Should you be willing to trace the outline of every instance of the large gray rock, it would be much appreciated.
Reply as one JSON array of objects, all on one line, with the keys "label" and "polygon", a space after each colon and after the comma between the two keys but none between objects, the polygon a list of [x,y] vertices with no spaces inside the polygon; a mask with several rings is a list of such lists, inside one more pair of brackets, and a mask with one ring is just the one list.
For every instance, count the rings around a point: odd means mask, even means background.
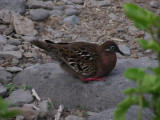
[{"label": "large gray rock", "polygon": [[1,57],[8,58],[12,58],[21,59],[22,57],[22,53],[19,51],[0,51],[0,59]]},{"label": "large gray rock", "polygon": [[38,20],[36,21],[41,20],[43,20],[49,17],[50,14],[48,10],[42,9],[34,9],[36,10],[33,9],[31,10],[30,11],[30,18],[33,20]]},{"label": "large gray rock", "polygon": [[5,88],[0,82],[0,96],[4,96],[6,94],[7,90],[6,86]]},{"label": "large gray rock", "polygon": [[26,5],[25,6],[24,0],[0,0],[0,11],[2,9],[6,9],[11,10],[17,12],[21,14],[24,14],[25,13],[25,9]]},{"label": "large gray rock", "polygon": [[54,106],[58,107],[60,104],[64,104],[65,107],[70,108],[74,108],[78,106],[82,106],[86,108],[91,111],[100,111],[111,108],[115,107],[118,103],[124,99],[125,97],[122,92],[126,88],[135,86],[135,82],[128,80],[123,76],[124,72],[127,68],[133,67],[150,66],[155,66],[157,62],[154,60],[150,60],[147,58],[142,58],[140,59],[122,59],[118,60],[118,62],[114,70],[109,74],[107,79],[104,82],[94,81],[87,83],[83,82],[80,80],[74,77],[70,74],[63,71],[59,65],[55,63],[51,63],[40,65],[30,66],[32,67],[27,68],[16,75],[13,80],[13,83],[19,84],[23,84],[32,86],[38,93],[42,98],[46,98],[50,97],[53,102]]},{"label": "large gray rock", "polygon": [[[114,109],[112,108],[110,109],[108,109],[95,115],[89,117],[87,120],[114,120],[113,117]],[[138,111],[138,107],[136,106],[132,106],[128,111],[126,117],[127,120],[136,120]],[[152,111],[148,109],[144,109],[142,113],[142,116],[143,120],[152,120],[153,119],[153,115]]]},{"label": "large gray rock", "polygon": [[19,89],[17,90],[12,92],[10,96],[4,99],[9,103],[10,103],[10,106],[16,106],[14,105],[18,106],[22,106],[24,104],[30,103],[33,99],[31,92],[28,90],[24,91],[23,89]]},{"label": "large gray rock", "polygon": [[11,82],[13,75],[5,70],[1,69],[0,72],[0,83],[5,84],[9,83],[10,82]]}]

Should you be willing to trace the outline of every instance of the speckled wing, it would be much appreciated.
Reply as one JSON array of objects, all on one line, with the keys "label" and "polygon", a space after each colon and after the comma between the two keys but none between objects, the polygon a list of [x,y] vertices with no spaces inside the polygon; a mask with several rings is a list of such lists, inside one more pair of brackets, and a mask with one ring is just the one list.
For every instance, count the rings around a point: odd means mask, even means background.
[{"label": "speckled wing", "polygon": [[62,44],[57,45],[57,50],[59,58],[60,58],[72,69],[78,73],[83,74],[81,75],[87,76],[96,74],[97,66],[96,66],[97,64],[96,63],[97,59],[97,55],[95,50],[97,50],[92,46],[88,45],[79,43],[70,43],[72,44],[60,45]]}]

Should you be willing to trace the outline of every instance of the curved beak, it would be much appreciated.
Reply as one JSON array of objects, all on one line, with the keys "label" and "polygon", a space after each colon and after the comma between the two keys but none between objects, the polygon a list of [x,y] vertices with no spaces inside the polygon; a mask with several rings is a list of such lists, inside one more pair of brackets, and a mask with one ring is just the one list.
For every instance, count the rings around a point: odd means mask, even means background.
[{"label": "curved beak", "polygon": [[124,53],[122,51],[118,50],[117,52],[124,56]]}]

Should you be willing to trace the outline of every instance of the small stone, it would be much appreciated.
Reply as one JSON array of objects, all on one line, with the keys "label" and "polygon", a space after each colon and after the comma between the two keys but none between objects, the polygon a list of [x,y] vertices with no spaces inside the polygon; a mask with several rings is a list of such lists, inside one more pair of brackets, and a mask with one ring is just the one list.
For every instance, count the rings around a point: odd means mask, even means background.
[{"label": "small stone", "polygon": [[14,58],[21,59],[22,57],[22,53],[18,51],[0,51],[0,57],[10,58]]},{"label": "small stone", "polygon": [[16,45],[17,46],[21,44],[21,41],[20,40],[10,39],[6,42],[11,45]]},{"label": "small stone", "polygon": [[20,115],[17,115],[16,118],[16,120],[24,120],[24,116]]},{"label": "small stone", "polygon": [[23,70],[22,68],[16,67],[8,67],[7,66],[6,71],[14,73],[15,72],[19,72]]},{"label": "small stone", "polygon": [[11,64],[12,66],[16,66],[19,62],[19,60],[17,59],[12,59]]},{"label": "small stone", "polygon": [[117,16],[113,13],[111,13],[107,16],[110,18],[114,20],[118,19],[117,18]]},{"label": "small stone", "polygon": [[7,40],[6,37],[5,37],[1,35],[0,36],[0,45],[4,45],[7,44]]},{"label": "small stone", "polygon": [[72,3],[72,1],[68,0],[63,0],[64,2],[65,3],[69,5],[73,4]]},{"label": "small stone", "polygon": [[153,8],[158,8],[159,6],[159,2],[157,1],[151,1],[150,4]]},{"label": "small stone", "polygon": [[79,15],[80,13],[78,10],[70,8],[66,9],[65,8],[65,12],[67,16],[75,15]]},{"label": "small stone", "polygon": [[3,45],[3,51],[17,51],[19,48],[16,46],[8,44],[7,43],[4,47]]},{"label": "small stone", "polygon": [[4,96],[6,94],[7,90],[6,86],[5,88],[0,82],[0,96]]},{"label": "small stone", "polygon": [[3,35],[7,35],[11,34],[14,30],[12,27],[8,27],[10,28],[6,28],[3,32]]},{"label": "small stone", "polygon": [[66,117],[65,120],[85,120],[85,118],[73,115],[70,115]]},{"label": "small stone", "polygon": [[17,12],[21,14],[24,14],[25,12],[26,5],[25,4],[24,0],[0,0],[0,11],[2,9],[6,9],[11,10]]},{"label": "small stone", "polygon": [[39,103],[38,107],[40,110],[39,117],[42,118],[46,115],[47,115],[48,111],[48,100],[44,100]]},{"label": "small stone", "polygon": [[65,8],[75,9],[76,8],[75,5],[65,5]]},{"label": "small stone", "polygon": [[87,38],[82,36],[82,37],[77,38],[76,41],[77,42],[85,42],[89,41]]},{"label": "small stone", "polygon": [[57,16],[62,16],[63,14],[61,10],[52,10],[51,12],[50,10],[50,15]]},{"label": "small stone", "polygon": [[129,36],[127,35],[124,35],[124,39],[128,41],[131,41],[133,39]]},{"label": "small stone", "polygon": [[145,35],[144,31],[140,31],[136,32],[136,33],[135,37],[140,38],[144,37],[144,33]]},{"label": "small stone", "polygon": [[9,26],[5,25],[0,25],[0,34],[2,34],[4,30]]},{"label": "small stone", "polygon": [[[30,108],[27,106],[25,105],[27,104],[23,105],[23,107],[13,107],[8,109],[11,110],[17,110],[22,111],[21,115],[25,117],[23,118],[26,120],[34,120],[38,118],[38,111],[34,110],[33,111],[33,107],[31,108]],[[33,106],[33,105],[32,104],[32,106]]]},{"label": "small stone", "polygon": [[53,10],[59,10],[61,11],[65,8],[62,6],[53,6]]},{"label": "small stone", "polygon": [[82,0],[70,0],[74,3],[79,4],[83,4],[85,2]]},{"label": "small stone", "polygon": [[120,27],[117,27],[116,30],[118,32],[124,32],[124,28]]},{"label": "small stone", "polygon": [[145,32],[144,39],[148,41],[152,39],[152,37],[149,33]]},{"label": "small stone", "polygon": [[111,1],[109,0],[104,0],[106,1],[102,1],[98,2],[98,7],[108,6],[111,5]]},{"label": "small stone", "polygon": [[73,15],[74,16],[71,16],[64,18],[64,22],[68,23],[72,25],[77,24],[79,20],[77,16]]},{"label": "small stone", "polygon": [[144,57],[144,54],[140,53],[139,51],[137,55],[139,56],[137,57]]},{"label": "small stone", "polygon": [[38,8],[51,9],[53,8],[53,2],[51,1],[47,1],[45,2],[37,0],[28,0],[27,3],[27,4],[29,7],[30,8],[37,9]]},{"label": "small stone", "polygon": [[38,20],[36,21],[41,20],[43,20],[49,17],[49,15],[50,15],[48,10],[42,9],[37,9],[33,10],[34,9],[30,10],[30,18],[33,20]]},{"label": "small stone", "polygon": [[19,89],[14,91],[10,94],[10,96],[5,99],[8,103],[10,103],[11,106],[16,105],[16,106],[20,106],[27,103],[27,104],[31,102],[33,99],[31,92],[28,90],[24,91],[23,89]]},{"label": "small stone", "polygon": [[5,70],[1,69],[0,72],[0,83],[4,84],[8,84],[10,81],[11,83],[11,81],[13,77],[13,75]]},{"label": "small stone", "polygon": [[63,32],[56,30],[52,30],[52,36],[55,38],[61,38],[63,36]]},{"label": "small stone", "polygon": [[126,55],[130,55],[130,50],[127,46],[123,45],[118,45],[119,49]]},{"label": "small stone", "polygon": [[24,54],[23,52],[23,56],[27,57],[25,58],[30,58],[35,56],[33,53],[29,52],[25,52]]},{"label": "small stone", "polygon": [[134,36],[138,30],[135,26],[129,26],[129,28],[128,29],[131,35]]},{"label": "small stone", "polygon": [[38,40],[38,37],[32,36],[22,36],[21,38],[22,40],[30,42],[30,41],[34,40]]}]

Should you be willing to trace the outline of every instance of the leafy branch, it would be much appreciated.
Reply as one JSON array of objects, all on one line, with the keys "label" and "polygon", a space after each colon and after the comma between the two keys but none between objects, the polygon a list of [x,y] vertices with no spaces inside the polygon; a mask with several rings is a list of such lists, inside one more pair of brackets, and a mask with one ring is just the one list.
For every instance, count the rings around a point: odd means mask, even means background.
[{"label": "leafy branch", "polygon": [[[151,12],[136,5],[131,3],[125,3],[123,7],[124,10],[126,15],[131,19],[135,26],[139,29],[145,30],[147,32],[152,36],[152,38],[149,42],[143,39],[139,39],[138,41],[141,46],[145,49],[149,49],[157,53],[157,56],[159,64],[157,67],[153,68],[149,68],[149,67],[145,69],[141,68],[131,68],[125,71],[124,76],[125,74],[125,77],[137,83],[137,87],[135,88],[129,88],[125,90],[124,89],[124,94],[128,95],[128,97],[121,102],[117,107],[114,113],[114,119],[117,120],[123,120],[127,119],[125,117],[128,110],[132,105],[138,105],[139,107],[138,113],[137,120],[142,120],[142,111],[144,107],[151,107],[153,111],[155,116],[152,118],[155,120],[159,120],[160,116],[160,16],[156,16]],[[150,101],[145,98],[144,95],[149,93],[152,97]],[[147,71],[152,71],[149,73],[145,71]]]}]

